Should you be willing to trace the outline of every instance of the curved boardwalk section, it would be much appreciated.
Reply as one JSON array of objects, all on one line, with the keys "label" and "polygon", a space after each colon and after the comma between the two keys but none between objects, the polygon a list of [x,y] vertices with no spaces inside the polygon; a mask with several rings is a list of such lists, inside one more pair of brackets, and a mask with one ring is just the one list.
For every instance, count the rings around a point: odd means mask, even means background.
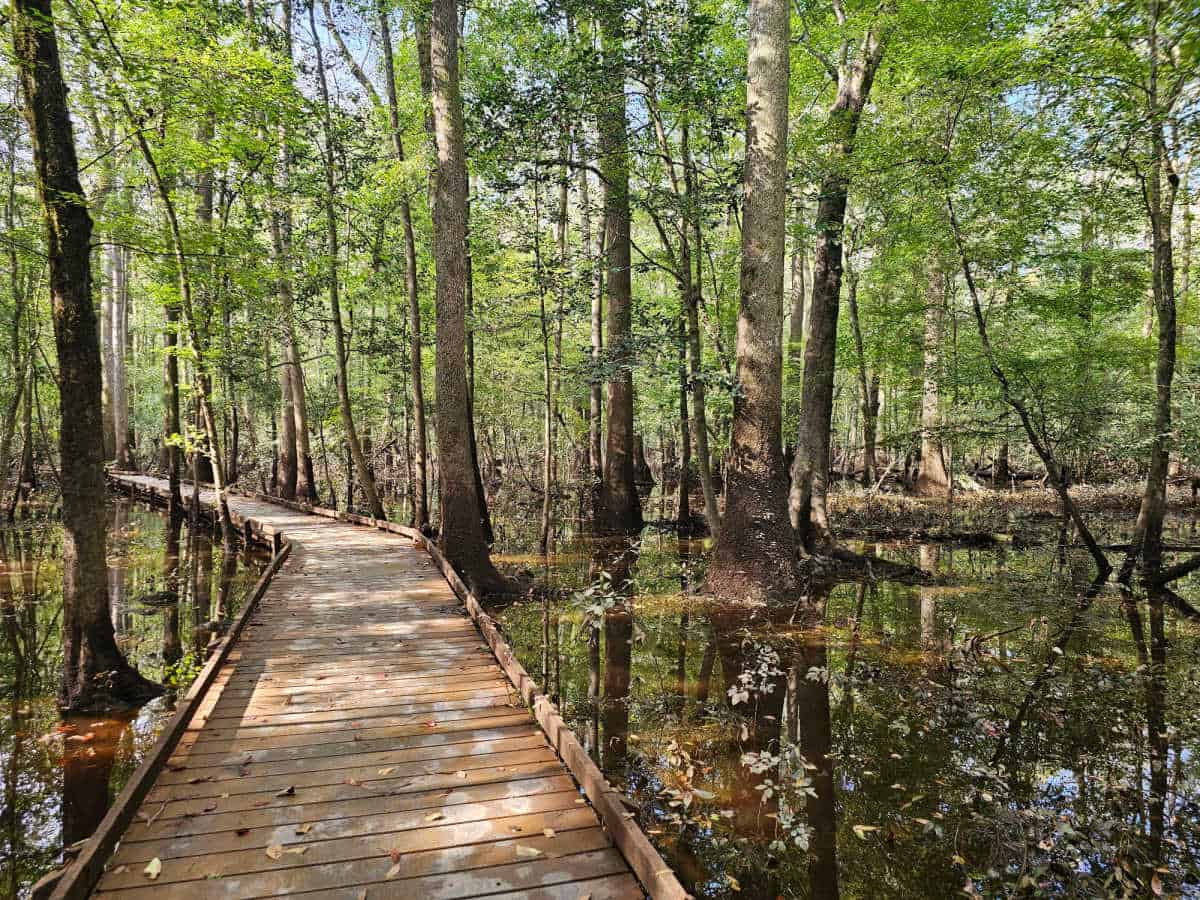
[{"label": "curved boardwalk section", "polygon": [[[233,495],[230,506],[264,532],[282,531],[292,547],[290,556],[255,609],[170,758],[156,778],[95,889],[98,895],[137,898],[251,898],[287,894],[326,898],[413,898],[520,897],[574,900],[643,897],[638,881],[429,556],[400,536]],[[119,480],[145,493],[166,487],[157,479],[120,475]]]}]

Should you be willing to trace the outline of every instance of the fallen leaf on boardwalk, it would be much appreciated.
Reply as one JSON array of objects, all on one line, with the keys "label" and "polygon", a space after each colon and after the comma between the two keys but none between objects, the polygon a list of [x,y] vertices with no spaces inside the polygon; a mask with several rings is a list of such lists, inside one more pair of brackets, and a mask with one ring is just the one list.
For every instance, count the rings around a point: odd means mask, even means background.
[{"label": "fallen leaf on boardwalk", "polygon": [[166,767],[168,771],[175,772],[181,771],[187,768],[187,766],[182,764],[168,763]]},{"label": "fallen leaf on boardwalk", "polygon": [[423,727],[432,728],[437,727],[438,723],[432,720],[425,723]]},{"label": "fallen leaf on boardwalk", "polygon": [[281,845],[276,844],[268,847],[265,852],[268,857],[274,860],[279,860],[282,856],[284,851]]},{"label": "fallen leaf on boardwalk", "polygon": [[248,827],[243,827],[235,830],[235,835],[241,837],[249,834],[250,830]]},{"label": "fallen leaf on boardwalk", "polygon": [[344,783],[354,786],[362,786],[360,781],[354,778],[347,778]]},{"label": "fallen leaf on boardwalk", "polygon": [[397,863],[391,867],[386,874],[385,878],[390,879],[395,878],[400,872],[402,867],[400,863]]},{"label": "fallen leaf on boardwalk", "polygon": [[582,798],[578,798],[574,801],[576,805],[583,805],[587,803],[586,799]]},{"label": "fallen leaf on boardwalk", "polygon": [[552,838],[556,836],[556,831],[552,828],[544,828],[543,831],[544,836],[548,838]]},{"label": "fallen leaf on boardwalk", "polygon": [[288,787],[278,792],[275,796],[278,797],[287,797],[295,795],[295,786],[288,786]]},{"label": "fallen leaf on boardwalk", "polygon": [[535,858],[542,855],[542,851],[537,848],[524,845],[516,845],[516,855],[520,858]]},{"label": "fallen leaf on boardwalk", "polygon": [[128,865],[121,865],[113,869],[111,874],[117,875],[128,871]]},{"label": "fallen leaf on boardwalk", "polygon": [[378,770],[379,775],[384,776],[390,775],[394,771],[396,767],[389,767]]},{"label": "fallen leaf on boardwalk", "polygon": [[146,866],[143,871],[146,876],[151,880],[157,879],[161,873],[163,868],[161,860],[155,856]]},{"label": "fallen leaf on boardwalk", "polygon": [[226,792],[224,792],[219,796],[223,799],[229,799],[230,797],[230,793]]},{"label": "fallen leaf on boardwalk", "polygon": [[591,900],[591,895],[589,892],[588,894],[584,894],[579,897],[578,900]]},{"label": "fallen leaf on boardwalk", "polygon": [[312,830],[313,826],[311,823],[304,823],[296,826],[295,831],[297,835],[303,835],[308,833]]},{"label": "fallen leaf on boardwalk", "polygon": [[467,773],[463,770],[458,770],[455,774],[457,778],[463,779],[467,779]]},{"label": "fallen leaf on boardwalk", "polygon": [[211,802],[205,806],[204,805],[203,811],[204,813],[215,811],[218,806],[216,802]]},{"label": "fallen leaf on boardwalk", "polygon": [[211,781],[213,776],[204,776],[202,777],[195,777],[188,779],[188,784],[197,784]]},{"label": "fallen leaf on boardwalk", "polygon": [[425,821],[430,822],[436,821],[444,818],[443,813],[439,812],[434,812],[425,816]]},{"label": "fallen leaf on boardwalk", "polygon": [[302,846],[298,847],[294,847],[288,848],[285,852],[289,854],[299,855],[303,855],[307,852],[308,848],[307,846]]}]

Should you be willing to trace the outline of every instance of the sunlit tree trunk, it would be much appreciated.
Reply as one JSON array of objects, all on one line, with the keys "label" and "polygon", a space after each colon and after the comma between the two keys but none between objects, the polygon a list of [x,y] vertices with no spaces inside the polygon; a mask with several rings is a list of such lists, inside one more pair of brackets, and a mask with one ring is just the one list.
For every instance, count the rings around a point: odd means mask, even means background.
[{"label": "sunlit tree trunk", "polygon": [[795,537],[788,518],[788,485],[782,445],[782,334],[786,204],[790,7],[786,0],[751,0],[748,20],[747,129],[743,192],[742,258],[736,352],[736,380],[729,460],[726,469],[726,506],[708,578],[709,589],[722,596],[740,599],[790,597],[796,588]]},{"label": "sunlit tree trunk", "polygon": [[628,142],[625,93],[624,46],[626,31],[624,3],[613,1],[600,8],[601,51],[605,64],[597,116],[601,171],[605,186],[605,225],[608,352],[611,369],[607,393],[607,427],[603,474],[596,512],[596,530],[605,533],[635,533],[642,525],[641,506],[635,483],[633,450],[634,438],[634,407],[632,333],[632,302]]},{"label": "sunlit tree trunk", "polygon": [[944,495],[951,489],[941,437],[941,416],[939,382],[940,376],[940,355],[945,307],[945,276],[939,267],[933,265],[928,273],[928,284],[924,317],[921,422],[921,457],[915,485],[917,493],[928,495]]},{"label": "sunlit tree trunk", "polygon": [[335,206],[336,188],[334,177],[335,162],[329,92],[319,34],[316,24],[313,3],[309,0],[308,5],[309,22],[315,48],[317,81],[322,102],[323,115],[322,119],[325,141],[323,165],[326,191],[325,203],[327,224],[329,299],[334,338],[335,368],[340,413],[350,456],[368,507],[372,516],[379,519],[386,518],[354,420],[349,390],[347,365],[348,353],[341,315],[338,263],[339,250],[338,220]]},{"label": "sunlit tree trunk", "polygon": [[[412,386],[413,419],[412,426],[415,438],[412,481],[413,523],[416,528],[426,528],[429,523],[428,496],[428,445],[423,380],[421,334],[421,315],[414,231],[410,201],[406,193],[402,198],[400,207],[404,238],[405,284],[409,307],[410,329],[410,374]],[[395,74],[389,18],[385,6],[380,2],[377,7],[383,53],[389,121],[398,160],[402,162],[405,158],[399,119],[399,108],[395,85]]]},{"label": "sunlit tree trunk", "polygon": [[467,185],[463,119],[458,66],[458,21],[456,0],[434,0],[429,31],[431,95],[437,155],[434,206],[434,250],[436,266],[436,421],[442,521],[441,540],[443,551],[472,587],[483,594],[503,591],[507,586],[491,562],[479,513],[482,500],[478,495],[469,449],[470,411],[466,367],[465,256]]},{"label": "sunlit tree trunk", "polygon": [[65,84],[63,80],[50,0],[13,0],[12,13],[13,44],[29,122],[37,184],[46,219],[51,307],[59,366],[58,381],[61,421],[72,426],[59,429],[63,531],[63,668],[60,699],[71,710],[93,709],[117,702],[140,703],[160,691],[128,665],[115,641],[107,588],[105,491],[101,412],[101,361],[96,319],[91,294],[90,250],[92,225],[80,181]]},{"label": "sunlit tree trunk", "polygon": [[815,223],[815,242],[808,338],[804,356],[804,370],[796,451],[792,466],[790,500],[791,521],[808,552],[818,552],[830,548],[833,542],[826,505],[829,471],[838,318],[842,272],[842,243],[849,185],[846,165],[852,155],[860,118],[883,55],[883,42],[874,27],[869,28],[852,60],[847,48],[843,46],[843,63],[836,69],[837,95],[827,120],[834,137],[835,155],[820,183]]}]

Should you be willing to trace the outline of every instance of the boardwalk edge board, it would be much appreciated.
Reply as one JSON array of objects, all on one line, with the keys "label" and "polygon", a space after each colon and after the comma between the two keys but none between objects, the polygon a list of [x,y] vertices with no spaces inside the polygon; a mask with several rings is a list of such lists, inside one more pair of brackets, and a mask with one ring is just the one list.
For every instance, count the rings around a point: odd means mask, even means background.
[{"label": "boardwalk edge board", "polygon": [[[624,806],[620,795],[607,781],[551,701],[517,659],[492,618],[432,541],[423,533],[403,525],[308,504],[285,501],[257,492],[228,489],[227,493],[342,522],[372,528],[409,539],[428,554],[466,610],[509,682],[519,693],[549,743],[590,802],[601,823],[648,895],[656,900],[690,900],[690,896]],[[188,692],[183,704],[162,734],[150,756],[143,762],[75,861],[63,869],[51,900],[76,900],[90,895],[141,803],[181,739],[191,719],[209,691],[219,669],[228,662],[232,648],[276,573],[293,548],[280,530],[231,510],[231,518],[248,542],[256,540],[274,547],[275,555],[236,622]],[[110,482],[134,497],[160,503],[166,498],[163,490],[111,473]]]},{"label": "boardwalk edge board", "polygon": [[[155,745],[126,784],[92,836],[88,838],[76,859],[62,870],[50,898],[54,900],[80,900],[89,896],[102,874],[106,863],[133,819],[140,805],[178,744],[239,637],[276,574],[290,555],[292,548],[277,530],[269,534],[246,518],[241,524],[245,535],[253,533],[275,548],[273,558],[247,598],[240,613],[187,692],[172,718],[161,732]],[[114,478],[113,483],[128,488],[130,484]],[[152,491],[148,491],[147,499],[161,499]],[[134,488],[129,492],[136,498],[137,492]]]}]

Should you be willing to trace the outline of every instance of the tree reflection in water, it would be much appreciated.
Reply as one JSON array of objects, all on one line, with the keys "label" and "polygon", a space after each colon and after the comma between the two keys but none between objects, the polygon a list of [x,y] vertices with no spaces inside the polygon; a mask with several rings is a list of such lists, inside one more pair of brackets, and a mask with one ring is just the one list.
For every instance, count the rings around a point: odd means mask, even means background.
[{"label": "tree reflection in water", "polygon": [[[553,584],[577,596],[564,614],[579,619],[604,571],[609,606],[596,631],[583,627],[552,649],[561,673],[563,714],[602,754],[605,774],[639,810],[638,820],[697,897],[814,898],[1040,894],[1076,897],[1186,893],[1200,884],[1200,683],[1200,629],[1187,596],[1123,597],[1105,585],[1088,588],[1071,554],[1061,558],[1053,544],[1034,549],[879,546],[878,550],[903,561],[924,561],[944,575],[937,584],[911,586],[872,581],[837,584],[778,609],[737,604],[712,605],[689,591],[701,581],[705,553],[671,538],[648,536],[634,552],[588,544],[584,553],[563,552],[550,566]],[[540,609],[517,603],[497,613],[525,665],[542,655]]]}]

